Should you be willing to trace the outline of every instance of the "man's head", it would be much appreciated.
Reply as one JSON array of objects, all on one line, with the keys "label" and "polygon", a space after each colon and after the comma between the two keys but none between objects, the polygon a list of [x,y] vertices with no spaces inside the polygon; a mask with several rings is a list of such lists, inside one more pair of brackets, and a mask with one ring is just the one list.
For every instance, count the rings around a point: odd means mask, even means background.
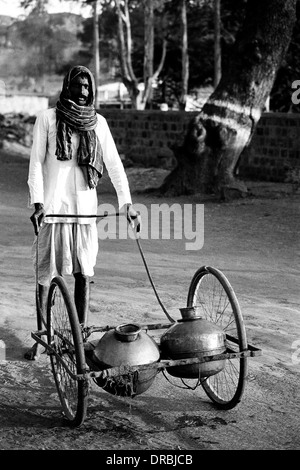
[{"label": "man's head", "polygon": [[69,90],[70,94],[70,99],[80,106],[86,106],[88,102],[88,100],[90,93],[90,84],[89,77],[88,75],[84,73],[80,73],[70,80]]},{"label": "man's head", "polygon": [[94,78],[91,72],[87,67],[78,65],[71,68],[67,74],[64,79],[61,96],[60,95],[61,100],[62,98],[69,99],[75,103],[80,106],[94,106],[95,102],[95,85]]}]

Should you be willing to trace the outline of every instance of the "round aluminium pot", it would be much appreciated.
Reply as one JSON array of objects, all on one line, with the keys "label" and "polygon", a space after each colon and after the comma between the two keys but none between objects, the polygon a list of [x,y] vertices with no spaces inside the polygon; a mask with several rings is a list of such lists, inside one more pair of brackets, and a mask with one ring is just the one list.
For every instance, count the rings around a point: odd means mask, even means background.
[{"label": "round aluminium pot", "polygon": [[[120,325],[104,334],[97,344],[93,352],[94,360],[100,370],[123,365],[129,365],[136,366],[145,364],[149,364],[159,361],[160,355],[159,347],[151,337],[136,324],[126,324]],[[134,396],[145,392],[152,384],[157,374],[157,369],[149,369],[106,379],[97,378],[95,382],[106,391],[112,394],[122,396]]]},{"label": "round aluminium pot", "polygon": [[[194,307],[189,307],[181,309],[180,308],[182,319],[175,323],[161,336],[160,345],[162,359],[183,359],[196,357],[201,358],[224,353],[226,349],[225,342],[226,335],[222,329],[216,325],[200,317]],[[168,373],[175,377],[195,379],[204,378],[211,376],[220,372],[225,367],[225,359],[198,363],[200,364],[180,365],[167,368]]]}]

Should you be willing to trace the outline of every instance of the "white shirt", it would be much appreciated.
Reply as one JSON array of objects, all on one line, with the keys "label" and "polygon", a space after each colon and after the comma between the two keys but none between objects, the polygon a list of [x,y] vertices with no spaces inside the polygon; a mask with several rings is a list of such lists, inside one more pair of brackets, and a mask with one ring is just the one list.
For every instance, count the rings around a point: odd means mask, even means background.
[{"label": "white shirt", "polygon": [[[77,162],[77,151],[79,143],[79,135],[73,131],[72,138],[72,159],[60,161],[55,154],[56,148],[56,112],[55,107],[38,113],[33,132],[33,142],[30,159],[28,181],[30,200],[30,205],[37,203],[43,203],[46,214],[79,214],[83,215],[96,214],[98,205],[96,188],[90,189],[82,169]],[[98,122],[96,130],[103,152],[103,160],[110,178],[117,193],[119,209],[127,203],[132,203],[127,177],[115,144],[106,120],[103,116],[97,114]],[[90,223],[91,219],[74,219],[52,218],[48,217],[45,222],[69,222]]]}]

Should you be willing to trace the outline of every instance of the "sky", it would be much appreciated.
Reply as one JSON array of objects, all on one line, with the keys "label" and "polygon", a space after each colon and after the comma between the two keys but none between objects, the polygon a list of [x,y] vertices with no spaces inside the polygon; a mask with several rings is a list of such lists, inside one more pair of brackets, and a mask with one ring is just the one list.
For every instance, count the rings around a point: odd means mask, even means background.
[{"label": "sky", "polygon": [[[91,16],[91,6],[86,6],[84,10],[82,7],[80,9],[80,2],[63,0],[50,0],[49,5],[48,12],[51,13],[65,12],[81,14],[85,16]],[[20,0],[0,0],[0,15],[6,15],[11,16],[16,18],[21,15],[25,15],[25,10],[19,7]]]}]

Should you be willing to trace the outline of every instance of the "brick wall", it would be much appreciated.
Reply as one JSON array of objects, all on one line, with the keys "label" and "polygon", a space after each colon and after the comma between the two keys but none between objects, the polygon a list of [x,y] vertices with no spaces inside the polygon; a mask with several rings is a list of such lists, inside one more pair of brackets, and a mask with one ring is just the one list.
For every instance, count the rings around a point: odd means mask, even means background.
[{"label": "brick wall", "polygon": [[175,111],[161,112],[163,111],[142,111],[111,109],[103,109],[98,110],[107,120],[120,154],[124,154],[126,158],[131,160],[136,164],[147,167],[153,166],[167,168],[172,165],[173,153],[170,147],[172,145],[181,143],[188,123],[194,113],[187,113]]},{"label": "brick wall", "polygon": [[300,115],[289,113],[264,113],[261,118],[256,129],[255,133],[249,146],[241,157],[241,161],[239,167],[239,176],[246,178],[266,181],[281,182],[300,182]]},{"label": "brick wall", "polygon": [[[117,146],[120,153],[137,165],[148,167],[152,166],[166,168],[172,167],[173,161],[173,153],[170,147],[174,144],[180,144],[184,136],[188,123],[197,112],[188,112],[170,111],[166,112],[156,111],[142,111],[111,109],[100,108],[99,112],[107,119]],[[244,152],[240,160],[238,171],[241,177],[257,180],[284,182],[292,182],[295,178],[299,181],[300,169],[300,114],[266,113],[261,117],[250,145]]]}]

